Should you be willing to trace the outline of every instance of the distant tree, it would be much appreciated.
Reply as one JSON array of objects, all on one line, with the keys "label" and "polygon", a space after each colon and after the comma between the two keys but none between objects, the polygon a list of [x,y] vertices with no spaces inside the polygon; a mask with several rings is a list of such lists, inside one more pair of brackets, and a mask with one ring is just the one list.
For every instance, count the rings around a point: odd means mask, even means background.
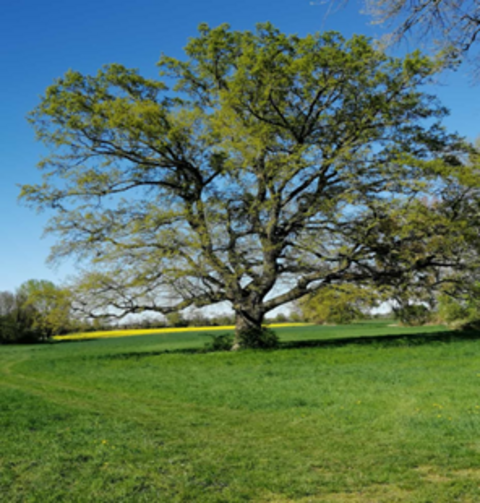
[{"label": "distant tree", "polygon": [[302,313],[298,310],[300,309],[294,309],[290,314],[290,316],[289,317],[291,322],[293,322],[297,323],[306,321],[303,317]]},{"label": "distant tree", "polygon": [[215,316],[211,318],[210,322],[212,326],[230,326],[235,325],[235,317],[231,315],[222,314],[222,315]]},{"label": "distant tree", "polygon": [[32,314],[32,327],[48,337],[58,334],[65,333],[72,329],[72,325],[71,306],[72,302],[71,293],[66,288],[60,288],[50,281],[44,280],[34,280],[32,279],[22,284],[18,290],[17,294],[22,300],[22,305],[24,309],[30,309]]},{"label": "distant tree", "polygon": [[423,325],[433,320],[433,312],[429,306],[423,304],[405,303],[394,308],[393,311],[395,318],[399,320],[403,324],[409,326],[414,326]]},{"label": "distant tree", "polygon": [[182,313],[177,312],[173,312],[166,315],[166,317],[167,325],[171,327],[187,327],[189,324],[188,320],[186,320],[182,314]]},{"label": "distant tree", "polygon": [[304,320],[319,324],[327,323],[342,324],[347,324],[363,317],[370,309],[378,305],[379,297],[376,293],[366,288],[360,286],[359,285],[340,285],[322,289],[315,293],[301,299],[298,304]]},{"label": "distant tree", "polygon": [[4,316],[10,314],[15,308],[17,303],[15,295],[11,292],[7,291],[0,291],[0,316]]},{"label": "distant tree", "polygon": [[185,317],[186,319],[186,323],[190,326],[199,327],[206,326],[210,326],[211,322],[209,318],[200,310],[194,308],[189,310]]},{"label": "distant tree", "polygon": [[14,314],[16,307],[16,302],[15,295],[8,291],[2,291],[0,294],[0,343],[14,342],[19,336],[15,321]]},{"label": "distant tree", "polygon": [[279,313],[274,319],[274,322],[277,323],[286,323],[288,320],[287,316],[283,313]]},{"label": "distant tree", "polygon": [[33,342],[44,339],[44,334],[34,327],[34,323],[35,311],[31,306],[27,306],[25,302],[25,296],[17,292],[13,293],[6,291],[0,293],[0,343]]},{"label": "distant tree", "polygon": [[[50,87],[30,117],[39,137],[54,152],[39,164],[45,175],[43,184],[23,186],[22,198],[36,208],[48,208],[55,212],[48,229],[61,237],[52,257],[76,256],[87,261],[89,270],[81,282],[77,303],[94,316],[121,316],[150,311],[164,314],[229,300],[236,315],[237,345],[266,346],[254,337],[273,343],[272,334],[261,329],[265,314],[280,306],[333,285],[355,283],[422,282],[426,271],[463,266],[460,214],[449,210],[467,193],[476,190],[475,182],[461,180],[465,172],[457,155],[463,151],[462,142],[446,133],[438,121],[447,113],[432,96],[421,91],[438,69],[434,62],[416,52],[403,59],[389,58],[361,35],[346,40],[336,33],[288,37],[269,24],[262,24],[255,33],[232,31],[225,25],[213,29],[201,24],[199,36],[188,41],[185,61],[163,56],[159,64],[162,75],[175,84],[172,90],[163,82],[142,77],[135,71],[116,64],[104,67],[95,77],[70,71]],[[425,203],[425,193],[435,199],[435,205]]]}]

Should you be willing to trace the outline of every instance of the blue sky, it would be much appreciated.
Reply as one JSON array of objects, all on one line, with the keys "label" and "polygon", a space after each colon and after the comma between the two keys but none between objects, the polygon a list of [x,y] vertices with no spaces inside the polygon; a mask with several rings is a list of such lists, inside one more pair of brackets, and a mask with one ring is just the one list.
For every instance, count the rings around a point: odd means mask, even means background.
[{"label": "blue sky", "polygon": [[[361,4],[351,1],[345,8],[327,13],[329,7],[316,0],[245,0],[238,2],[215,0],[204,2],[189,0],[114,0],[49,0],[43,3],[36,0],[17,0],[2,3],[0,22],[0,100],[0,290],[12,290],[28,279],[50,279],[57,282],[74,273],[75,265],[66,263],[53,270],[45,264],[53,238],[41,238],[47,217],[17,204],[18,184],[33,183],[40,179],[35,167],[44,150],[35,140],[32,130],[25,117],[36,105],[47,86],[69,69],[94,74],[102,64],[116,62],[139,69],[146,76],[153,77],[157,75],[156,63],[161,53],[179,57],[188,38],[194,36],[199,22],[206,22],[213,26],[227,21],[234,29],[252,29],[257,22],[270,21],[285,32],[302,34],[330,29],[340,31],[347,37],[356,32],[372,36],[381,34],[381,29],[370,24],[369,18],[360,14]],[[480,104],[477,98],[480,86],[472,86],[467,71],[462,69],[455,74],[443,76],[434,90],[452,113],[446,122],[449,129],[473,139],[480,135]]]}]

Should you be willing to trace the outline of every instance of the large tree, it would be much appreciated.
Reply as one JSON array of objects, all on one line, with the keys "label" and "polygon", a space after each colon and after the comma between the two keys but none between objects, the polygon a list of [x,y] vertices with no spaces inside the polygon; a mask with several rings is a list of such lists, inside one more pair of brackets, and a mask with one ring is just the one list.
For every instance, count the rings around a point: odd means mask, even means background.
[{"label": "large tree", "polygon": [[463,240],[449,232],[460,217],[451,209],[462,196],[461,166],[457,154],[459,143],[437,123],[447,113],[434,97],[419,90],[437,70],[433,61],[416,52],[403,59],[389,58],[361,35],[346,40],[336,33],[289,37],[266,23],[253,32],[231,31],[226,24],[213,29],[201,24],[198,36],[187,43],[185,61],[163,56],[159,63],[162,80],[143,78],[137,71],[115,64],[104,67],[93,77],[70,71],[52,85],[30,117],[39,137],[53,152],[39,164],[44,173],[43,184],[23,186],[22,197],[36,207],[55,211],[48,229],[60,235],[53,257],[76,256],[90,264],[82,283],[87,293],[84,304],[95,317],[107,314],[119,316],[148,310],[165,314],[192,306],[200,307],[229,300],[236,315],[238,344],[247,330],[259,331],[266,312],[331,284],[374,281],[378,283],[407,281],[417,285],[431,282],[437,268],[458,265]]}]

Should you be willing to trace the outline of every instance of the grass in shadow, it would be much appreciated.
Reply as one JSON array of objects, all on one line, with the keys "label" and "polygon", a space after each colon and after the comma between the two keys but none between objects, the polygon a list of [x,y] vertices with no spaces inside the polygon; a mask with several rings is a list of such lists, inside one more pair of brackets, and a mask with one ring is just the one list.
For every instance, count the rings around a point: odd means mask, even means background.
[{"label": "grass in shadow", "polygon": [[450,331],[446,330],[445,331],[418,333],[409,335],[407,334],[399,334],[372,336],[362,336],[322,339],[312,339],[296,341],[285,341],[281,342],[280,349],[290,349],[314,347],[340,347],[351,344],[379,346],[412,346],[436,343],[453,343],[462,341],[475,340],[480,339],[480,331]]},{"label": "grass in shadow", "polygon": [[[330,348],[341,347],[349,345],[357,345],[377,347],[398,347],[415,346],[442,343],[453,343],[480,339],[480,331],[450,331],[446,330],[435,332],[424,332],[410,335],[402,334],[398,334],[371,336],[362,336],[322,339],[309,339],[293,341],[281,341],[278,350],[282,351],[292,349],[317,348]],[[133,351],[99,355],[94,358],[110,360],[140,360],[144,358],[157,356],[179,354],[203,354],[213,352],[201,347],[199,348],[186,348],[166,349],[151,351]],[[273,349],[266,351],[271,352],[277,351]]]},{"label": "grass in shadow", "polygon": [[126,360],[130,359],[135,360],[139,360],[144,358],[164,355],[179,354],[197,354],[207,352],[201,348],[179,348],[177,349],[168,349],[153,351],[144,351],[138,352],[132,351],[128,352],[116,353],[101,355],[95,357],[101,359],[114,360]]}]

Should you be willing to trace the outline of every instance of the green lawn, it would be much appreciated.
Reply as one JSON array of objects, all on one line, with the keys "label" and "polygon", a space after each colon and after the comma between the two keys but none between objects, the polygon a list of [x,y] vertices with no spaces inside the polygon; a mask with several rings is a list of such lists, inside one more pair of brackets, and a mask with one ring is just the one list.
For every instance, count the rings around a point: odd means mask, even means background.
[{"label": "green lawn", "polygon": [[284,348],[271,352],[205,353],[195,351],[209,339],[199,332],[140,336],[34,346],[0,347],[0,502],[96,501],[234,502],[241,501],[276,502],[300,501],[305,502],[479,502],[480,498],[480,343],[475,334],[459,336],[440,327],[402,328],[388,326],[387,321],[336,327],[279,328]]}]

